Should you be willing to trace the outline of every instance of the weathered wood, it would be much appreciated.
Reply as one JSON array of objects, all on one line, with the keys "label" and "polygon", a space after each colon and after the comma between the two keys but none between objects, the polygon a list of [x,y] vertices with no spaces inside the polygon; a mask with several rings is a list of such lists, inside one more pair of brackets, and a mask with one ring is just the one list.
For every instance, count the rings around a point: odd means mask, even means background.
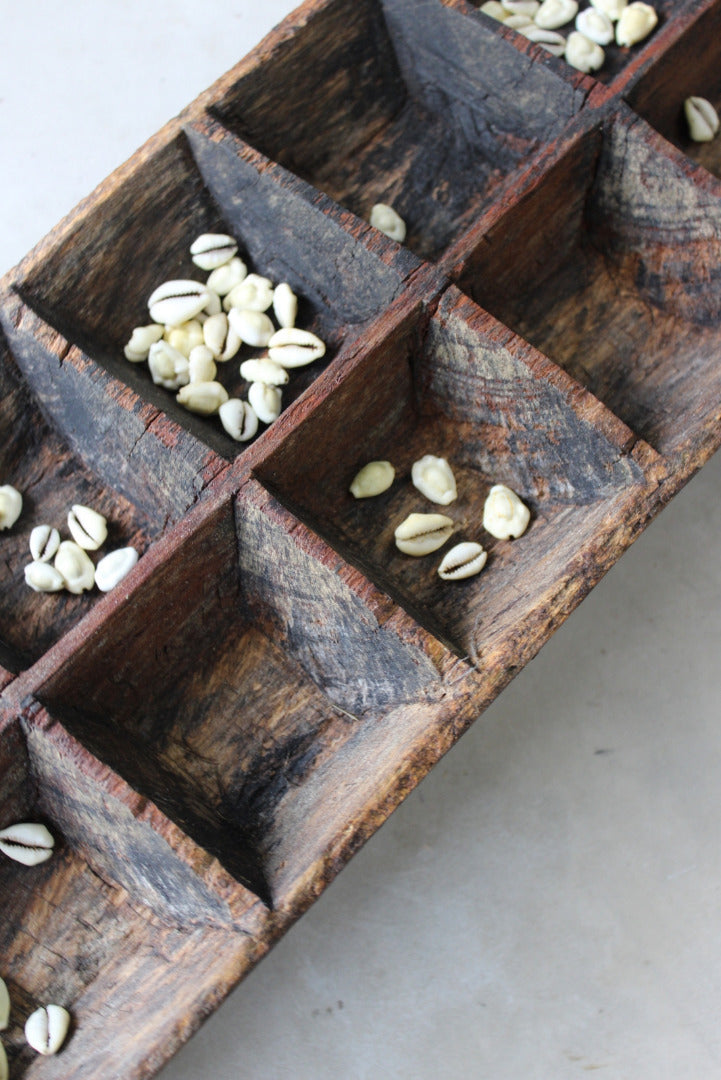
[{"label": "weathered wood", "polygon": [[574,139],[541,181],[529,187],[502,221],[493,224],[457,263],[457,282],[476,300],[584,384],[639,435],[665,454],[686,454],[689,445],[717,446],[719,374],[715,358],[721,345],[721,274],[721,187],[693,170],[641,121],[622,110]]},{"label": "weathered wood", "polygon": [[424,257],[436,258],[495,193],[502,179],[556,134],[583,103],[585,91],[558,78],[538,60],[542,54],[524,55],[489,28],[484,19],[469,18],[435,0],[415,2],[410,19],[405,0],[336,1],[317,6],[292,39],[282,39],[269,58],[278,78],[266,79],[260,66],[244,73],[213,108],[219,117],[251,144],[295,172],[366,220],[374,202],[391,202],[408,224],[407,246]]}]

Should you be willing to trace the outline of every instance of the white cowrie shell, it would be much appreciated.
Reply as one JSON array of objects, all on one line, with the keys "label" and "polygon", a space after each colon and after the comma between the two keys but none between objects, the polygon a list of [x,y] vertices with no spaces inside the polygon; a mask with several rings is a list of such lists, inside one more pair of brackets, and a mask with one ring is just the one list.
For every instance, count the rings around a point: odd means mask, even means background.
[{"label": "white cowrie shell", "polygon": [[191,383],[200,382],[209,382],[215,379],[217,372],[217,367],[214,361],[212,352],[206,345],[198,345],[191,351],[188,362],[188,366],[189,378]]},{"label": "white cowrie shell", "polygon": [[215,381],[191,383],[181,388],[176,397],[176,401],[190,411],[200,415],[208,416],[217,413],[221,405],[228,400],[228,393],[222,385]]},{"label": "white cowrie shell", "polygon": [[131,362],[139,362],[147,359],[148,352],[151,345],[163,336],[163,327],[156,323],[134,328],[127,344],[124,348],[125,357]]},{"label": "white cowrie shell", "polygon": [[199,318],[210,317],[221,312],[222,308],[222,304],[220,296],[212,290],[208,289],[207,294],[207,300],[202,312],[200,313]]},{"label": "white cowrie shell", "polygon": [[566,43],[565,38],[560,34],[553,30],[546,30],[539,27],[534,23],[531,23],[526,26],[521,28],[519,32],[528,39],[541,46],[553,55],[560,57],[564,54]]},{"label": "white cowrie shell", "polygon": [[240,377],[249,382],[263,382],[269,385],[281,386],[288,383],[289,377],[288,371],[279,364],[267,358],[263,357],[244,361],[240,366]]},{"label": "white cowrie shell", "polygon": [[206,271],[211,271],[230,261],[237,252],[237,242],[231,237],[226,234],[210,233],[203,233],[190,245],[190,253],[193,261],[197,266]]},{"label": "white cowrie shell", "polygon": [[193,319],[176,326],[166,326],[163,338],[168,344],[187,358],[196,346],[204,343],[204,327],[198,319]]},{"label": "white cowrie shell", "polygon": [[525,15],[533,20],[541,5],[539,0],[501,0],[502,5],[507,12],[511,15]]},{"label": "white cowrie shell", "polygon": [[227,311],[234,307],[247,311],[265,312],[272,304],[274,291],[272,282],[263,276],[253,273],[249,274],[224,297],[223,308]]},{"label": "white cowrie shell", "polygon": [[4,485],[0,487],[0,530],[9,529],[15,524],[19,517],[22,510],[23,501],[21,493],[11,485]]},{"label": "white cowrie shell", "polygon": [[62,541],[59,547],[54,560],[54,566],[62,576],[67,590],[74,594],[79,594],[93,587],[95,571],[94,565],[85,551],[75,541]]},{"label": "white cowrie shell", "polygon": [[203,342],[211,352],[214,358],[218,358],[223,351],[228,332],[228,317],[223,311],[209,317],[202,326]]},{"label": "white cowrie shell", "polygon": [[389,489],[395,479],[395,469],[390,462],[383,460],[376,460],[368,463],[357,472],[349,487],[351,494],[357,499],[373,497]]},{"label": "white cowrie shell", "polygon": [[51,857],[54,846],[54,838],[47,828],[42,824],[26,822],[21,822],[10,826],[0,831],[0,851],[7,856],[27,866],[32,866],[40,864]]},{"label": "white cowrie shell", "polygon": [[65,580],[58,570],[47,562],[37,560],[25,566],[24,571],[25,583],[36,592],[57,592],[65,588]]},{"label": "white cowrie shell", "polygon": [[405,222],[391,206],[383,203],[376,203],[371,210],[369,220],[372,226],[399,243],[405,240],[407,230]]},{"label": "white cowrie shell", "polygon": [[29,544],[30,551],[35,561],[46,561],[52,559],[56,552],[60,542],[60,538],[58,530],[47,525],[37,525],[31,532]]},{"label": "white cowrie shell", "polygon": [[411,513],[395,530],[395,543],[399,550],[406,554],[418,557],[433,552],[444,544],[451,534],[453,529],[453,520],[441,514],[429,514]]},{"label": "white cowrie shell", "polygon": [[6,1052],[3,1045],[0,1042],[0,1080],[9,1080],[9,1067]]},{"label": "white cowrie shell", "polygon": [[530,511],[515,493],[504,485],[493,485],[484,503],[483,518],[483,528],[498,539],[518,538],[524,533],[530,519]]},{"label": "white cowrie shell", "polygon": [[206,283],[207,287],[219,296],[224,297],[247,276],[247,268],[244,262],[237,256],[211,272]]},{"label": "white cowrie shell", "polygon": [[616,43],[620,46],[631,46],[643,40],[657,26],[658,18],[655,8],[639,0],[634,0],[634,2],[627,5],[622,12],[616,26]]},{"label": "white cowrie shell", "polygon": [[518,14],[508,15],[504,22],[505,25],[521,33],[525,33],[525,30],[536,25],[530,15]]},{"label": "white cowrie shell", "polygon": [[8,1027],[10,1010],[10,999],[8,990],[5,981],[0,977],[0,1031],[4,1030]]},{"label": "white cowrie shell", "polygon": [[711,141],[718,132],[720,123],[718,114],[711,102],[704,98],[696,96],[691,96],[684,101],[684,112],[691,140],[699,142]]},{"label": "white cowrie shell", "polygon": [[100,592],[108,592],[120,583],[138,561],[138,553],[133,547],[117,549],[109,553],[98,562],[95,572],[95,582]]},{"label": "white cowrie shell", "polygon": [[289,328],[294,327],[297,314],[298,301],[296,296],[289,284],[284,282],[277,285],[273,294],[273,309],[277,322],[281,328]]},{"label": "white cowrie shell", "polygon": [[456,499],[457,495],[456,481],[450,466],[447,460],[433,455],[425,455],[413,464],[411,470],[412,483],[420,493],[433,502],[440,505],[447,505]]},{"label": "white cowrie shell", "polygon": [[485,4],[482,4],[479,10],[497,21],[503,22],[507,14],[506,10],[500,2],[500,0],[486,0]]},{"label": "white cowrie shell", "polygon": [[148,301],[148,306],[151,318],[154,322],[174,326],[192,319],[204,309],[209,299],[209,292],[203,284],[192,280],[178,279],[165,282],[153,291]]},{"label": "white cowrie shell", "polygon": [[270,359],[278,363],[285,368],[294,368],[304,366],[325,355],[325,344],[311,332],[294,328],[284,328],[275,332],[268,342],[268,354]]},{"label": "white cowrie shell", "polygon": [[617,21],[620,17],[627,4],[628,0],[591,0],[591,5],[597,10],[607,15],[612,22]]},{"label": "white cowrie shell", "polygon": [[542,29],[553,30],[565,25],[574,19],[578,11],[578,5],[577,0],[544,0],[534,18],[536,25]]},{"label": "white cowrie shell", "polygon": [[247,441],[254,437],[258,429],[258,418],[253,409],[247,402],[237,398],[231,398],[219,407],[219,416],[224,429],[236,441]]},{"label": "white cowrie shell", "polygon": [[61,1006],[50,1004],[36,1010],[28,1018],[25,1025],[25,1037],[29,1045],[40,1054],[44,1056],[49,1056],[58,1052],[66,1037],[70,1023],[70,1013]]},{"label": "white cowrie shell", "polygon": [[278,387],[261,382],[253,382],[248,391],[248,401],[262,423],[270,424],[279,417],[281,410],[281,392]]},{"label": "white cowrie shell", "polygon": [[264,312],[252,310],[243,310],[233,307],[228,314],[230,325],[244,343],[251,346],[262,348],[268,344],[274,333],[274,328],[270,319]]},{"label": "white cowrie shell", "polygon": [[578,31],[572,31],[569,35],[566,43],[565,60],[573,67],[585,73],[589,73],[597,70],[604,64],[605,56],[602,48],[597,44]]},{"label": "white cowrie shell", "polygon": [[189,383],[188,359],[185,355],[166,341],[162,340],[151,346],[148,357],[148,364],[152,379],[154,383],[170,390],[176,390]]},{"label": "white cowrie shell", "polygon": [[107,537],[107,523],[105,517],[91,508],[80,504],[74,504],[67,516],[67,523],[70,533],[77,544],[82,548],[89,551],[95,551],[103,544]]},{"label": "white cowrie shell", "polygon": [[242,342],[240,337],[235,329],[229,325],[225,345],[222,353],[217,358],[219,362],[226,362],[234,357],[240,349]]},{"label": "white cowrie shell", "polygon": [[611,19],[603,12],[592,7],[589,7],[580,12],[576,19],[575,26],[577,30],[590,40],[601,46],[606,46],[614,41],[614,28]]},{"label": "white cowrie shell", "polygon": [[445,580],[459,580],[468,578],[479,573],[485,565],[487,558],[487,553],[480,544],[473,542],[463,542],[456,545],[447,552],[440,564],[437,571],[440,577]]}]

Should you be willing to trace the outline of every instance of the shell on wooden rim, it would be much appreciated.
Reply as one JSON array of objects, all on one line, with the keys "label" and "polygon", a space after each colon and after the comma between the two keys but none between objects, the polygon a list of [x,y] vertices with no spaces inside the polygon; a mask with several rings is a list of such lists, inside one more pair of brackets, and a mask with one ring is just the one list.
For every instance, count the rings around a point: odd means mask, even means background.
[{"label": "shell on wooden rim", "polygon": [[445,580],[462,580],[478,574],[486,564],[487,554],[482,545],[476,542],[465,541],[456,545],[447,552],[440,564],[437,571],[440,577]]}]

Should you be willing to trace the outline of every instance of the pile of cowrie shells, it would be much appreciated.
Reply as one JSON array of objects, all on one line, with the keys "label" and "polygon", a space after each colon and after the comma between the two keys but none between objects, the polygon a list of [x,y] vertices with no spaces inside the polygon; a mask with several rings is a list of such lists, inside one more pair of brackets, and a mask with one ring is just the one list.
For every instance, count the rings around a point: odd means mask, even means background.
[{"label": "pile of cowrie shells", "polygon": [[[622,47],[630,47],[645,39],[657,25],[658,15],[653,6],[640,0],[590,0],[590,6],[579,11],[578,0],[488,0],[479,7],[484,13],[510,27],[556,56],[564,58],[568,64],[585,73],[597,72],[605,62],[604,47],[614,43]],[[558,31],[575,20],[575,27],[566,38]]]},{"label": "pile of cowrie shells", "polygon": [[[443,514],[413,512],[395,528],[394,537],[397,548],[405,554],[416,557],[427,555],[441,548],[452,535],[455,525],[453,519]],[[524,533],[530,520],[530,511],[515,493],[504,485],[493,485],[484,503],[482,527],[497,539],[518,538]],[[457,484],[451,467],[445,458],[427,454],[412,464],[411,480],[415,488],[433,504],[447,506],[457,499]],[[481,544],[475,541],[463,541],[453,546],[443,558],[437,569],[438,575],[445,580],[462,580],[478,574],[486,564],[487,553]],[[377,496],[390,488],[395,478],[395,469],[388,460],[369,461],[356,475],[348,488],[356,499]]]},{"label": "pile of cowrie shells", "polygon": [[[153,382],[176,393],[176,403],[201,416],[218,415],[224,430],[236,441],[247,442],[257,434],[259,422],[270,424],[281,414],[282,388],[289,380],[289,371],[309,364],[325,355],[326,346],[316,335],[295,326],[299,299],[286,281],[275,285],[268,278],[250,272],[238,253],[237,241],[224,233],[203,233],[189,246],[193,264],[210,274],[205,283],[188,279],[168,280],[157,287],[147,301],[152,323],[135,328],[123,352],[131,363],[147,361]],[[240,366],[240,377],[249,383],[248,400],[231,397],[218,378],[218,365],[235,358],[243,345],[266,351],[259,357],[245,360]],[[277,327],[268,313],[272,309]]]},{"label": "pile of cowrie shells", "polygon": [[[30,867],[44,862],[52,856],[55,838],[43,824],[28,822],[19,822],[0,831],[0,852],[17,862]],[[70,1013],[63,1006],[49,1004],[38,1008],[27,1017],[24,1028],[27,1043],[42,1056],[49,1056],[58,1052],[64,1043],[70,1024]],[[10,996],[5,982],[0,976],[0,1032],[8,1028],[10,1014]],[[9,1072],[7,1056],[3,1045],[0,1041],[0,1080],[8,1080]]]},{"label": "pile of cowrie shells", "polygon": [[119,548],[108,553],[95,565],[87,552],[99,550],[107,538],[107,522],[103,515],[91,508],[80,504],[74,504],[67,515],[67,526],[73,540],[62,540],[57,529],[45,524],[36,526],[31,532],[29,546],[33,561],[25,566],[24,573],[26,584],[36,592],[57,592],[64,590],[76,594],[92,589],[94,585],[102,592],[108,592],[120,583],[138,561],[138,552],[132,547]]}]

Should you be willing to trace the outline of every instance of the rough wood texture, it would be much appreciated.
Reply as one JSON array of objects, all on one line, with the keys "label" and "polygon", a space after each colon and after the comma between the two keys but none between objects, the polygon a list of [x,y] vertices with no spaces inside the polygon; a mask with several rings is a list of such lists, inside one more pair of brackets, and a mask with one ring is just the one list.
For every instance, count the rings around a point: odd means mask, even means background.
[{"label": "rough wood texture", "polygon": [[[144,146],[0,283],[1,480],[22,489],[27,505],[18,526],[1,537],[5,575],[0,603],[0,826],[35,814],[59,839],[54,859],[33,871],[0,861],[0,959],[13,999],[10,1053],[14,1078],[149,1078],[300,914],[565,618],[721,440],[721,185],[629,111],[621,92],[672,138],[674,70],[718,93],[718,0],[661,4],[665,22],[641,50],[614,57],[601,82],[576,73],[460,0],[309,0],[250,55]],[[292,376],[284,414],[247,448],[230,442],[214,422],[191,417],[120,354],[153,286],[171,276],[194,276],[186,248],[198,232],[217,228],[234,232],[254,270],[291,283],[301,295],[300,320],[330,343],[326,361]],[[135,543],[144,553],[125,585],[104,597],[37,596],[21,582],[30,528],[39,521],[62,525],[68,505],[80,500],[109,513],[112,544]],[[432,509],[410,484],[410,465],[425,452],[448,457],[458,480],[455,539],[481,539],[490,555],[481,577],[448,584],[435,575],[440,555],[414,560],[396,551],[392,530],[409,511]],[[32,1058],[22,1044],[22,1022],[36,1002],[51,998],[72,1007],[72,1036],[56,1062]],[[495,541],[479,527],[485,494],[499,480],[516,489],[533,510],[529,531],[516,541]],[[378,197],[393,200],[410,221],[409,247],[439,260],[425,263],[360,220]],[[355,503],[347,486],[360,465],[378,456],[394,461],[398,480],[378,499]],[[245,390],[235,360],[221,376],[234,394]]]},{"label": "rough wood texture", "polygon": [[506,216],[489,226],[456,264],[457,282],[476,300],[585,385],[636,432],[663,454],[683,454],[702,441],[715,445],[718,416],[718,366],[713,359],[721,343],[719,320],[721,313],[721,187],[697,174],[641,121],[622,111],[573,140],[542,180],[529,186]]},{"label": "rough wood texture", "polygon": [[[558,78],[540,62],[541,54],[522,55],[481,21],[445,7],[437,0],[415,2],[411,19],[403,0],[336,1],[316,8],[291,40],[281,40],[270,58],[278,79],[266,80],[260,67],[243,74],[214,108],[220,118],[250,143],[300,175],[366,220],[374,202],[391,202],[408,224],[407,246],[424,257],[435,258],[493,196],[501,181],[552,137],[583,103],[585,91]],[[294,87],[290,101],[285,88]]]}]

